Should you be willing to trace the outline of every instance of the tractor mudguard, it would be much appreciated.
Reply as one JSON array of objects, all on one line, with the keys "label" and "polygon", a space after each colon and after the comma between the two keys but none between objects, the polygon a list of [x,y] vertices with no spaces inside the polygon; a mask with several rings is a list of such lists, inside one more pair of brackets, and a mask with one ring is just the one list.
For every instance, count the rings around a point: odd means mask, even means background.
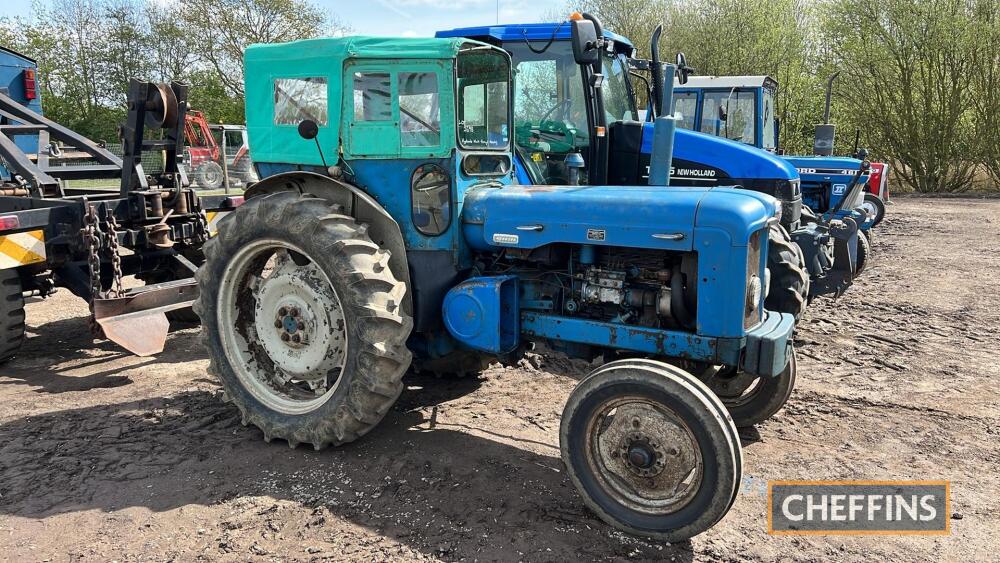
[{"label": "tractor mudguard", "polygon": [[371,238],[390,252],[389,267],[395,277],[405,283],[409,290],[405,294],[403,305],[404,312],[412,316],[413,312],[412,291],[405,244],[399,224],[377,201],[364,191],[348,183],[318,173],[302,171],[292,171],[269,176],[254,184],[245,192],[244,197],[249,199],[286,191],[313,195],[335,204],[343,206],[344,212],[361,222],[367,224]]}]

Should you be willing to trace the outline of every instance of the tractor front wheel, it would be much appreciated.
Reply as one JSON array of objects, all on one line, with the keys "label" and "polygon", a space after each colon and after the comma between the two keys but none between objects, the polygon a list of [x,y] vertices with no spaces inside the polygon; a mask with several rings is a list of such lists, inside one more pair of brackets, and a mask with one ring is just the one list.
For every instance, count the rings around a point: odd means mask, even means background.
[{"label": "tractor front wheel", "polygon": [[873,218],[872,220],[871,227],[874,227],[881,223],[884,218],[886,211],[885,203],[877,196],[870,193],[866,193],[861,207],[864,209],[867,216]]},{"label": "tractor front wheel", "polygon": [[768,294],[765,300],[765,309],[773,311],[792,314],[797,321],[802,317],[808,302],[810,280],[802,251],[791,239],[784,227],[775,223],[769,230],[769,244],[767,258],[767,267],[770,274],[770,285]]},{"label": "tractor front wheel", "polygon": [[218,234],[204,245],[206,261],[197,274],[201,293],[194,309],[202,319],[202,332],[210,358],[210,372],[218,376],[228,397],[241,412],[244,424],[253,424],[263,431],[265,440],[285,439],[291,447],[308,442],[318,449],[354,441],[369,431],[383,418],[402,390],[401,380],[412,358],[405,344],[413,323],[402,307],[407,286],[393,276],[388,264],[390,253],[372,241],[363,225],[323,199],[288,192],[254,198],[220,221]]},{"label": "tractor front wheel", "polygon": [[14,357],[22,345],[25,335],[25,321],[24,300],[22,292],[22,284],[18,272],[13,269],[0,270],[0,362],[5,362]]},{"label": "tractor front wheel", "polygon": [[732,369],[722,368],[708,376],[705,380],[709,388],[717,395],[728,410],[738,428],[750,427],[769,419],[781,409],[790,397],[796,383],[796,365],[794,350],[787,366],[781,373],[773,377],[755,376]]},{"label": "tractor front wheel", "polygon": [[858,243],[857,248],[857,256],[854,274],[855,277],[860,276],[865,270],[871,254],[871,243],[869,237],[863,234],[863,232],[859,232],[857,239]]},{"label": "tractor front wheel", "polygon": [[700,381],[679,368],[653,360],[627,359],[605,364],[583,379],[572,393],[563,413],[560,431],[561,454],[569,476],[584,498],[584,503],[604,521],[625,532],[671,542],[686,540],[713,527],[728,511],[735,499],[742,474],[742,458],[737,430],[722,404]]}]

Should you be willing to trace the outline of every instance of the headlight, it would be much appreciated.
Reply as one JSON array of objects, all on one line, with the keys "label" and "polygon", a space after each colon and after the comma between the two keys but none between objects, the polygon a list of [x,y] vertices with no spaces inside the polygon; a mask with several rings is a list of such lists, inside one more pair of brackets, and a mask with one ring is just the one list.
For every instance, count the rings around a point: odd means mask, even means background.
[{"label": "headlight", "polygon": [[747,329],[758,324],[761,319],[761,305],[764,289],[764,283],[762,277],[767,274],[763,264],[761,253],[768,240],[768,226],[753,232],[748,242],[747,253],[746,286],[743,320],[744,328]]},{"label": "headlight", "polygon": [[763,285],[759,276],[753,275],[748,282],[747,289],[747,306],[748,312],[755,312],[759,306],[763,292]]}]

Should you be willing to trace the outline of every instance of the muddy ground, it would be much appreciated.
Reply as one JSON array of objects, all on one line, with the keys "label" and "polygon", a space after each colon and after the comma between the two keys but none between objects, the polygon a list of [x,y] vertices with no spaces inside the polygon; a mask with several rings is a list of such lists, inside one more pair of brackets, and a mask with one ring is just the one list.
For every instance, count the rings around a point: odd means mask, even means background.
[{"label": "muddy ground", "polygon": [[[669,546],[616,533],[586,510],[562,469],[558,454],[558,419],[568,393],[589,366],[550,355],[518,368],[493,368],[478,379],[442,380],[408,377],[406,392],[382,424],[358,444],[320,452],[264,443],[258,430],[241,426],[233,406],[219,402],[219,387],[205,372],[207,361],[194,328],[173,333],[160,357],[141,359],[88,337],[85,305],[65,293],[27,305],[30,336],[21,355],[0,372],[0,559],[31,561],[98,560],[527,560],[806,560],[891,558],[898,561],[995,559],[1000,541],[1000,368],[995,345],[1000,334],[1000,201],[900,199],[878,231],[877,256],[868,274],[844,298],[816,302],[798,334],[799,383],[786,408],[770,421],[741,433],[746,460],[742,494],[719,526],[689,542]],[[771,537],[766,532],[766,484],[769,479],[949,479],[952,484],[952,535],[945,537]]]}]

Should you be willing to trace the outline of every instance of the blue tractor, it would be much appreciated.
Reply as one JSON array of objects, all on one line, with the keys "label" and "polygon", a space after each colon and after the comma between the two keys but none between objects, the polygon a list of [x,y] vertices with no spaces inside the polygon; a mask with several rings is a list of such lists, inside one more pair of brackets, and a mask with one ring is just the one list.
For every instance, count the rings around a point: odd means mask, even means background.
[{"label": "blue tractor", "polygon": [[[400,379],[411,366],[469,364],[468,359],[511,361],[538,342],[581,358],[608,360],[579,383],[563,411],[559,442],[568,473],[587,503],[602,519],[623,530],[675,542],[710,528],[729,510],[739,488],[742,459],[735,425],[720,398],[688,370],[720,369],[768,387],[771,381],[794,379],[793,316],[764,308],[768,230],[781,208],[771,196],[729,188],[665,190],[655,186],[515,185],[513,166],[510,56],[494,46],[459,38],[402,39],[353,37],[251,46],[245,53],[247,122],[250,147],[261,180],[246,191],[246,203],[219,221],[218,233],[204,246],[206,261],[197,274],[201,293],[196,303],[213,371],[246,423],[260,427],[265,437],[320,448],[352,442],[372,430],[404,389]],[[599,57],[597,32],[591,22],[574,23],[575,60],[588,74]],[[673,136],[660,134],[653,144],[668,149]]]},{"label": "blue tractor", "polygon": [[[776,114],[776,98],[778,83],[770,76],[693,76],[684,84],[677,84],[674,97],[675,110],[684,116],[681,127],[723,137],[772,152],[779,152],[780,122]],[[813,218],[816,214],[843,219],[848,218],[857,223],[862,236],[858,239],[855,274],[862,271],[870,253],[871,228],[881,221],[885,209],[881,199],[863,189],[868,180],[867,151],[855,147],[855,157],[833,156],[835,126],[829,123],[830,97],[835,73],[827,84],[826,107],[823,123],[816,126],[813,155],[780,155],[800,173],[803,204],[807,207],[806,214]]]}]

